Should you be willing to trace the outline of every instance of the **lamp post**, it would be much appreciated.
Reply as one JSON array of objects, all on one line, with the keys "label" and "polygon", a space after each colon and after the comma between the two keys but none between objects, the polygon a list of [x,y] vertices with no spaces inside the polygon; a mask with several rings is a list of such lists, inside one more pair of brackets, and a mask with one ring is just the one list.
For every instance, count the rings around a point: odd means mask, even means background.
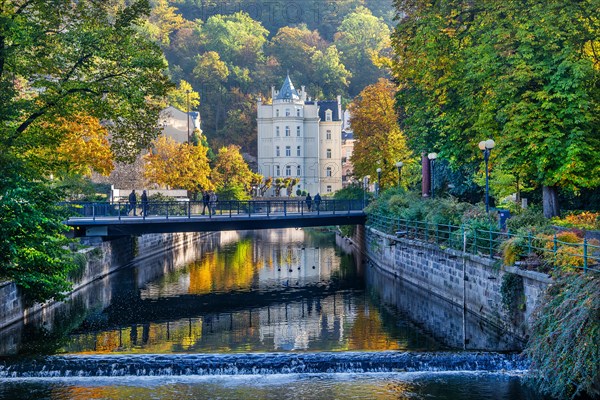
[{"label": "lamp post", "polygon": [[429,153],[427,157],[430,161],[431,179],[431,196],[432,200],[434,198],[435,188],[435,171],[434,169],[435,161],[437,158],[438,154],[434,152],[433,153]]},{"label": "lamp post", "polygon": [[187,114],[186,112],[187,120],[187,142],[189,146],[190,140],[190,90],[186,90],[187,104]]},{"label": "lamp post", "polygon": [[401,171],[403,166],[403,162],[399,161],[394,165],[396,165],[398,172],[398,187],[400,187],[401,183]]},{"label": "lamp post", "polygon": [[363,190],[364,188],[363,197],[363,209],[366,205],[366,193],[367,193],[370,176],[368,175],[367,175],[363,177]]},{"label": "lamp post", "polygon": [[376,197],[380,196],[379,195],[380,190],[381,174],[382,170],[381,168],[377,168],[376,170],[377,174],[377,184]]},{"label": "lamp post", "polygon": [[488,169],[489,162],[489,158],[491,151],[495,146],[494,140],[488,138],[488,140],[480,142],[478,146],[482,150],[485,162],[486,184],[485,201],[486,209],[486,213],[489,213],[489,167]]}]

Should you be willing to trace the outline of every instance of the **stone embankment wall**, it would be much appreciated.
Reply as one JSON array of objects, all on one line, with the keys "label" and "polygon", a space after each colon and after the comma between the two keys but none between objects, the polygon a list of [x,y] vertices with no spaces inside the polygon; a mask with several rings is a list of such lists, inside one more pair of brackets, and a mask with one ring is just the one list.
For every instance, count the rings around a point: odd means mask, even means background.
[{"label": "stone embankment wall", "polygon": [[[194,244],[201,237],[211,238],[212,234],[202,233],[177,233],[175,234],[159,234],[145,235],[138,237],[122,237],[107,241],[99,241],[87,244],[92,245],[81,251],[86,255],[87,264],[82,273],[73,283],[73,292],[115,271],[128,265],[132,262],[147,258],[170,249],[181,247],[191,250],[178,252],[179,256],[194,259],[197,255]],[[24,303],[19,293],[18,287],[12,282],[2,282],[0,286],[0,329],[19,321],[26,323],[35,316],[39,317],[39,314],[47,313],[54,303],[52,302],[28,308],[24,307]],[[179,264],[185,260],[173,259],[170,263]],[[173,265],[163,265],[165,270],[171,269]],[[147,269],[157,275],[156,269]]]},{"label": "stone embankment wall", "polygon": [[[438,245],[388,235],[371,228],[366,228],[364,237],[367,256],[381,269],[452,303],[466,308],[467,312],[475,314],[492,324],[513,334],[522,339],[526,339],[529,333],[531,314],[541,301],[548,286],[552,282],[548,275],[531,271],[522,270],[512,267],[500,267],[497,260],[465,253],[451,249],[442,249]],[[518,314],[510,313],[503,309],[501,289],[503,276],[508,273],[516,274],[522,277],[524,298]]]}]

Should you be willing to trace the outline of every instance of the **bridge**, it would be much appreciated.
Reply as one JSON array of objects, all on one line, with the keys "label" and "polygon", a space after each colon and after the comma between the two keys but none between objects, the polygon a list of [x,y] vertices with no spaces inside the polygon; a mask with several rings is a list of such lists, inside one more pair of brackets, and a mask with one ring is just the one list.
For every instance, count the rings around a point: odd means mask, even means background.
[{"label": "bridge", "polygon": [[65,224],[73,228],[76,237],[110,237],[156,233],[191,232],[288,228],[365,224],[366,216],[363,210],[365,203],[361,200],[324,200],[317,206],[313,203],[311,208],[302,200],[251,200],[247,201],[219,201],[210,207],[205,207],[201,201],[150,202],[143,207],[139,202],[135,208],[127,202],[72,202],[62,203],[70,210],[70,216]]}]

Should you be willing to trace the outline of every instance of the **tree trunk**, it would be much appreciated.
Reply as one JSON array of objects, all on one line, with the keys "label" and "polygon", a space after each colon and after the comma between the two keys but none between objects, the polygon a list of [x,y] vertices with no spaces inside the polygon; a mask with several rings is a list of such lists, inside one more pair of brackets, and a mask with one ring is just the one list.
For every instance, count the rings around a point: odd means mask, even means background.
[{"label": "tree trunk", "polygon": [[558,198],[558,186],[543,186],[543,213],[546,218],[551,218],[556,216],[560,216],[560,212]]}]

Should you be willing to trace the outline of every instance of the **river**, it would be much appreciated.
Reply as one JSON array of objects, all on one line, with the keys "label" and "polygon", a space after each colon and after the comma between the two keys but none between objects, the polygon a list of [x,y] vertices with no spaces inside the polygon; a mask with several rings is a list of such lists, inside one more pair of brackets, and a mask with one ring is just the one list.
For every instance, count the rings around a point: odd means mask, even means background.
[{"label": "river", "polygon": [[335,235],[326,231],[287,229],[205,235],[193,248],[194,259],[179,264],[174,250],[149,259],[144,259],[73,294],[69,300],[44,314],[0,332],[0,399],[270,399],[537,399],[542,398],[523,383],[527,362],[514,352],[523,344],[452,305],[384,273],[357,254],[349,253],[345,242],[336,244]]}]

